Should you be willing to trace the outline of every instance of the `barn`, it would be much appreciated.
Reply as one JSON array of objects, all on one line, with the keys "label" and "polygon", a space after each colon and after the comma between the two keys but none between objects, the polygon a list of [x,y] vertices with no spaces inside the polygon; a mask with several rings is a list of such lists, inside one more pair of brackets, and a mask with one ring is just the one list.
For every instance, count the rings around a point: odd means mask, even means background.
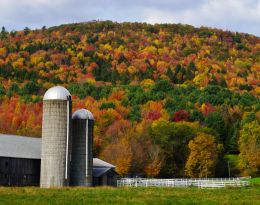
[{"label": "barn", "polygon": [[107,186],[105,185],[112,186],[116,186],[116,182],[118,174],[115,171],[115,166],[97,158],[94,158],[93,161],[93,186]]},{"label": "barn", "polygon": [[[0,134],[0,186],[39,186],[40,182],[40,176],[41,154],[41,138],[23,137],[25,136],[8,135]],[[100,186],[105,185],[116,186],[116,180],[118,175],[115,170],[115,166],[97,158],[93,158],[93,186]]]},{"label": "barn", "polygon": [[4,135],[0,134],[0,185],[5,186],[35,186],[39,185],[40,176],[40,172],[41,140],[36,138],[22,137],[11,135]]}]

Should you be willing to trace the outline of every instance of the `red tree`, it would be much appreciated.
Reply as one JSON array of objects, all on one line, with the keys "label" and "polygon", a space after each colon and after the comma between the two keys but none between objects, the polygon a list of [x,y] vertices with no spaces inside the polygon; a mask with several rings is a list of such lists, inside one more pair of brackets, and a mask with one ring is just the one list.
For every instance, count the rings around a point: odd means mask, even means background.
[{"label": "red tree", "polygon": [[189,113],[186,111],[182,109],[174,113],[173,117],[173,121],[176,122],[183,121],[187,121],[189,118]]}]

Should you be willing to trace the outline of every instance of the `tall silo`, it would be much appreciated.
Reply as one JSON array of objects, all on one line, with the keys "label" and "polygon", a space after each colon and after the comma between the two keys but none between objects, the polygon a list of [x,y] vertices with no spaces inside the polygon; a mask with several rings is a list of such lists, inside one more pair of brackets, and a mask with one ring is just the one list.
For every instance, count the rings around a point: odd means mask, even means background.
[{"label": "tall silo", "polygon": [[71,142],[71,121],[72,105],[71,96],[68,90],[60,86],[56,86],[49,89],[45,94],[43,100],[43,110],[42,133],[42,140],[41,163],[40,186],[45,188],[54,187],[61,187],[69,185],[70,158]]},{"label": "tall silo", "polygon": [[80,109],[73,113],[72,118],[72,147],[71,170],[71,179],[70,184],[73,186],[92,186],[92,180],[93,158],[92,148],[93,144],[93,138],[94,118],[91,112],[85,109]]}]

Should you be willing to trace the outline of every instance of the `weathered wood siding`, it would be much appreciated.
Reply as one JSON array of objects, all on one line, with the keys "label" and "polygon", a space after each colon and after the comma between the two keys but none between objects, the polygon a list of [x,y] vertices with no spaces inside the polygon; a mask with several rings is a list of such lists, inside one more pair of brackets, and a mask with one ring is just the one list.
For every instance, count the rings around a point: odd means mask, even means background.
[{"label": "weathered wood siding", "polygon": [[26,159],[16,158],[4,157],[0,157],[0,186],[39,186],[40,176],[40,159]]}]

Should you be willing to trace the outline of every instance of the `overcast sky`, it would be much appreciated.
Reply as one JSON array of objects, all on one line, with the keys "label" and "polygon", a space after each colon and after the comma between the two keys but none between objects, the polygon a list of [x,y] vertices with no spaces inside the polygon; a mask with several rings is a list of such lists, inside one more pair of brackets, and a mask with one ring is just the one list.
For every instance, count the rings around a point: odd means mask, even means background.
[{"label": "overcast sky", "polygon": [[7,30],[20,30],[26,27],[33,28],[41,28],[43,25],[48,27],[68,23],[72,23],[96,20],[110,20],[120,22],[128,21],[129,22],[167,23],[179,23],[190,24],[196,26],[206,26],[225,29],[223,30],[239,31],[260,36],[260,0],[0,0],[0,26],[5,26]]}]

